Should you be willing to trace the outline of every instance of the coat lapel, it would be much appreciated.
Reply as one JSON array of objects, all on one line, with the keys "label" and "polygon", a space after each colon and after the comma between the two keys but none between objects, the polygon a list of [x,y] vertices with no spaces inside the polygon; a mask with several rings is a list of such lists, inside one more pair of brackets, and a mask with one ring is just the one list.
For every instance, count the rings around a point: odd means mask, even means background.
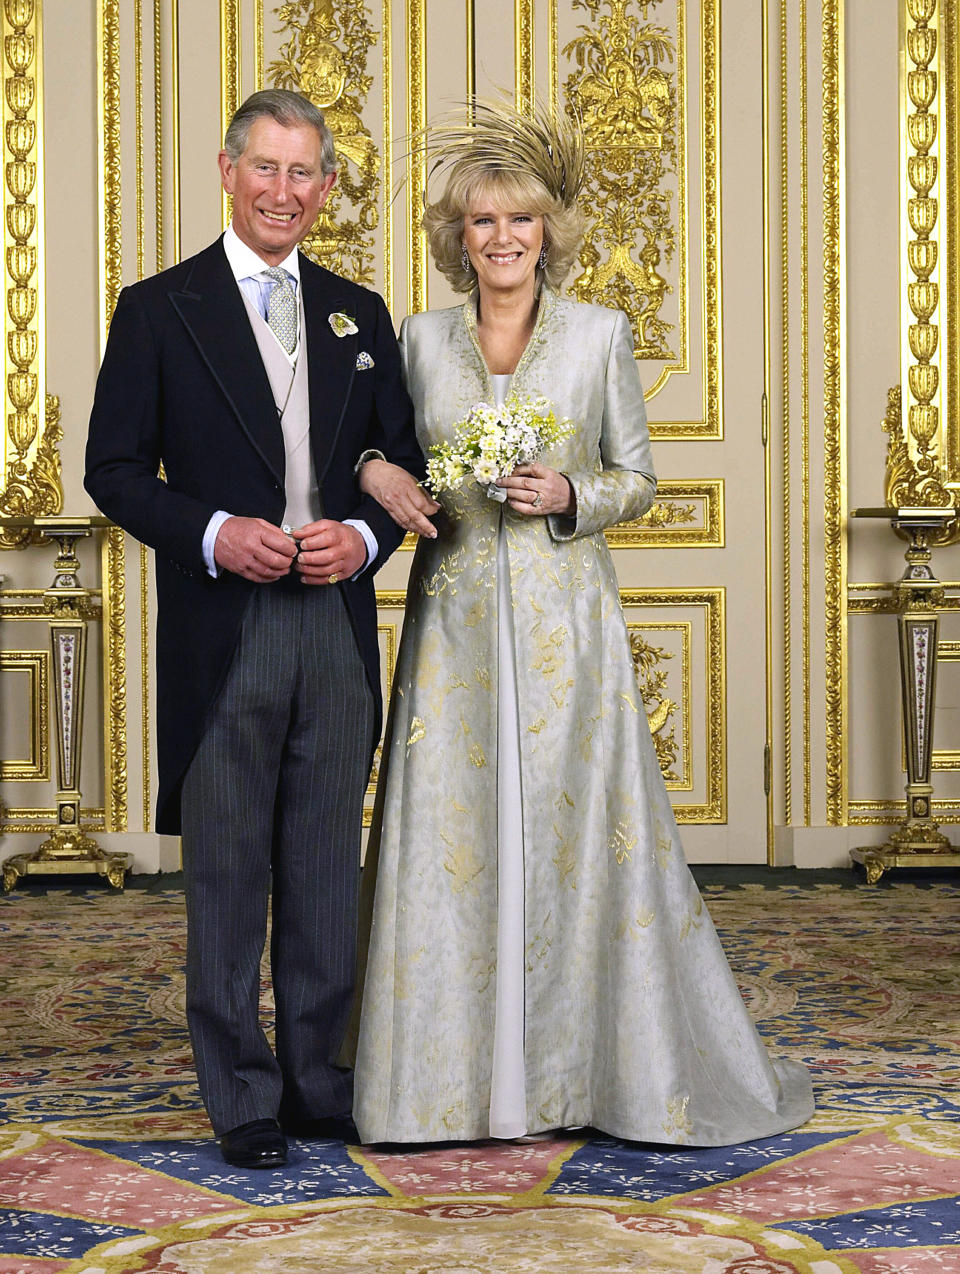
[{"label": "coat lapel", "polygon": [[341,290],[337,277],[301,256],[301,279],[309,361],[309,394],[312,448],[318,483],[322,484],[343,425],[355,371],[358,348],[358,333],[337,337],[330,324],[329,315],[340,312],[356,320],[355,307]]},{"label": "coat lapel", "polygon": [[284,442],[270,385],[239,290],[219,240],[198,256],[183,289],[169,293],[171,301],[249,440],[277,481],[283,484],[285,472]]}]

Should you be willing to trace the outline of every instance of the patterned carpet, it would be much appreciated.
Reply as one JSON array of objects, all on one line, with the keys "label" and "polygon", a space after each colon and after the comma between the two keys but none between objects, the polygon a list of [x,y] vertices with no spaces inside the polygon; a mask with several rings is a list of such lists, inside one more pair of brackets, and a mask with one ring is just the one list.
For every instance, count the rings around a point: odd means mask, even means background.
[{"label": "patterned carpet", "polygon": [[803,1059],[814,1072],[819,1109],[812,1123],[792,1134],[730,1149],[706,1150],[624,1144],[599,1135],[527,1145],[449,1145],[402,1153],[346,1148],[334,1142],[296,1142],[286,1171],[243,1173],[223,1165],[198,1105],[182,1013],[183,907],[180,893],[130,889],[120,896],[98,888],[21,892],[1,901],[0,1274],[241,1274],[375,1271],[390,1274],[608,1274],[929,1274],[960,1270],[960,887],[949,880],[933,884],[708,886],[703,890],[746,998],[773,1052]]}]

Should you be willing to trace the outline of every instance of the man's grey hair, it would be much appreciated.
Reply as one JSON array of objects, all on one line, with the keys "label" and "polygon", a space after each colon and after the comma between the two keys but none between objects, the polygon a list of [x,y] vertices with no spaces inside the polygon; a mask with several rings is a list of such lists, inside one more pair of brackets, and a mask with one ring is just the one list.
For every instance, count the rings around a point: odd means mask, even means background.
[{"label": "man's grey hair", "polygon": [[268,116],[284,127],[311,126],[317,131],[321,144],[321,171],[325,176],[336,171],[336,157],[333,137],[320,110],[308,99],[300,94],[285,89],[269,89],[253,93],[238,108],[225,133],[223,148],[234,165],[246,149],[252,124],[259,118]]}]

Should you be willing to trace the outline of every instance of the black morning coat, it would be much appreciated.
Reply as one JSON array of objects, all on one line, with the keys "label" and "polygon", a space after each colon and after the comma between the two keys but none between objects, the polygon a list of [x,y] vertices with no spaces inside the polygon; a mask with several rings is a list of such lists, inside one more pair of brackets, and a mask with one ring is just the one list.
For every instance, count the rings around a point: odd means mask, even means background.
[{"label": "black morning coat", "polygon": [[[202,539],[210,518],[216,510],[281,523],[285,506],[283,436],[269,382],[238,287],[219,239],[199,254],[120,293],[98,379],[87,444],[85,487],[104,514],[157,552],[157,723],[159,782],[156,830],[179,833],[181,780],[199,742],[205,718],[229,667],[243,613],[254,589],[264,587],[227,572],[212,578],[202,560]],[[376,562],[356,580],[339,582],[376,704],[375,739],[379,738],[382,712],[374,573],[399,543],[403,533],[379,504],[359,491],[353,468],[364,449],[376,448],[420,479],[424,473],[392,323],[381,297],[301,257],[300,268],[308,353],[311,443],[325,517],[333,519],[360,518],[367,522],[380,545]],[[352,319],[359,332],[338,338],[328,318],[337,312]],[[356,370],[361,351],[373,358],[372,368]]]}]

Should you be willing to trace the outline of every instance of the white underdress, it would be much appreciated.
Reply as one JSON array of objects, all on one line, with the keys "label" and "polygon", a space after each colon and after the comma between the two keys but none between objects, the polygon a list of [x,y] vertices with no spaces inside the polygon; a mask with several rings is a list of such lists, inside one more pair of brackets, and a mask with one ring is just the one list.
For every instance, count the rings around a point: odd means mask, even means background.
[{"label": "white underdress", "polygon": [[[524,899],[524,860],[518,695],[510,572],[505,523],[501,517],[498,534],[498,688],[497,803],[498,825],[498,915],[496,1008],[490,1106],[490,1136],[496,1138],[515,1138],[527,1132],[524,1055]],[[509,391],[510,374],[491,376],[498,406],[503,403]]]}]

